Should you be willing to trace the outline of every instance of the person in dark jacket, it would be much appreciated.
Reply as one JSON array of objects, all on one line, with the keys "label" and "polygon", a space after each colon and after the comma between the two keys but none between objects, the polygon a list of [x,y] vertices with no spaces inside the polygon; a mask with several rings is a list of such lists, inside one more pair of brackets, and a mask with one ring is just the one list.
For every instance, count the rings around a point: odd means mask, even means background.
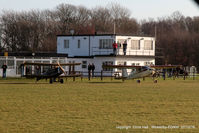
[{"label": "person in dark jacket", "polygon": [[89,62],[88,69],[88,75],[90,78],[91,74],[91,69],[92,67],[90,63]]},{"label": "person in dark jacket", "polygon": [[126,40],[123,44],[123,51],[124,55],[126,55],[127,43],[127,42]]},{"label": "person in dark jacket", "polygon": [[7,66],[5,62],[3,66],[2,64],[3,73],[2,78],[6,78],[6,74]]},{"label": "person in dark jacket", "polygon": [[91,66],[92,73],[92,77],[94,77],[94,74],[95,66],[93,62]]}]

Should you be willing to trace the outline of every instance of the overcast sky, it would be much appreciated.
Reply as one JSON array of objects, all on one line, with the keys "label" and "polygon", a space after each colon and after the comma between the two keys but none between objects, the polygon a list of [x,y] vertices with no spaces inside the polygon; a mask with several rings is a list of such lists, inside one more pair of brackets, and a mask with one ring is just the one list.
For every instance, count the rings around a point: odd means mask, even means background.
[{"label": "overcast sky", "polygon": [[58,4],[65,3],[75,5],[82,5],[88,8],[94,8],[97,6],[106,6],[106,5],[111,3],[111,2],[120,4],[121,5],[127,8],[131,11],[131,15],[138,20],[152,18],[162,17],[171,15],[174,11],[179,11],[185,16],[199,16],[199,7],[191,0],[0,0],[0,13],[1,13],[3,9],[8,10],[22,11],[23,10],[27,11],[33,9],[51,9],[55,8]]}]

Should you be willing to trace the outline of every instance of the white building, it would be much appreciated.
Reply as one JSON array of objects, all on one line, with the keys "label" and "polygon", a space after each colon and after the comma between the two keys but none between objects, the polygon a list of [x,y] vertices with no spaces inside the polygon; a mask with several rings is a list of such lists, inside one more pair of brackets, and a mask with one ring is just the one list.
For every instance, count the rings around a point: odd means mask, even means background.
[{"label": "white building", "polygon": [[[67,57],[68,62],[81,62],[82,64],[80,68],[77,68],[81,71],[88,71],[87,67],[89,63],[94,63],[96,68],[95,71],[100,72],[102,69],[102,64],[112,64],[117,65],[121,64],[132,65],[136,65],[143,66],[148,65],[155,64],[155,38],[153,37],[131,36],[122,35],[108,34],[105,34],[101,35],[58,35],[57,38],[57,53],[60,54],[68,54],[68,59]],[[113,55],[113,49],[112,45],[115,40],[118,44],[117,55]],[[123,50],[123,44],[126,40],[127,44],[126,55],[124,55]]]},{"label": "white building", "polygon": [[[95,63],[95,72],[99,72],[99,76],[102,69],[102,64],[112,64],[116,65],[120,64],[133,65],[138,65],[142,66],[146,65],[155,64],[155,37],[148,37],[128,36],[120,35],[108,34],[106,35],[76,35],[72,36],[58,35],[57,38],[57,55],[63,55],[59,57],[57,56],[52,56],[49,54],[46,58],[46,55],[40,55],[30,56],[32,55],[26,56],[27,55],[19,56],[12,56],[9,52],[9,57],[0,56],[0,66],[2,66],[4,62],[8,65],[7,76],[12,77],[21,76],[20,66],[23,62],[27,62],[54,63],[58,61],[61,63],[77,62],[83,63],[79,66],[76,66],[76,71],[80,71],[83,72],[83,75],[87,75],[88,69],[87,67],[89,63]],[[112,47],[113,41],[116,41],[119,46],[117,50],[117,56],[113,55],[113,49]],[[127,41],[127,53],[125,56],[123,53],[123,45],[122,45],[124,41]],[[104,71],[110,72],[111,69],[105,69]],[[31,68],[32,73],[34,73],[34,67]],[[66,66],[65,69],[67,71],[70,69]],[[0,71],[0,75],[2,75],[2,68]],[[42,67],[42,73],[45,68]],[[120,71],[115,69],[114,71]]]}]

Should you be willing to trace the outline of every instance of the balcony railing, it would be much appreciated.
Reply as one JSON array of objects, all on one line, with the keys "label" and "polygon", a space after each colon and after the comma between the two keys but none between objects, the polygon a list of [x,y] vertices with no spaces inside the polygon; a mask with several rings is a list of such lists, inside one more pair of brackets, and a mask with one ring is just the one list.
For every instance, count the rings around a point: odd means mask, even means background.
[{"label": "balcony railing", "polygon": [[[153,50],[135,50],[127,49],[126,54],[127,55],[143,56],[155,56],[155,51]],[[93,47],[92,50],[92,55],[109,55],[113,54],[113,50],[112,48],[106,49],[99,49],[99,47]],[[118,48],[117,50],[117,54],[115,55],[124,55],[123,49],[122,48]]]}]

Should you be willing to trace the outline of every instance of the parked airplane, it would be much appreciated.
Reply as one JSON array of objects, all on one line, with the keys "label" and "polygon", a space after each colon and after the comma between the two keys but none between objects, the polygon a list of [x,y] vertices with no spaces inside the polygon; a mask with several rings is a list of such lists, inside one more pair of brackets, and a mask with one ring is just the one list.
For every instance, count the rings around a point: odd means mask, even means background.
[{"label": "parked airplane", "polygon": [[[62,77],[64,77],[63,75],[61,78],[61,76],[63,73],[66,77],[67,75],[65,71],[62,66],[67,66],[72,67],[72,72],[73,74],[75,70],[75,66],[78,65],[82,64],[80,63],[68,63],[60,64],[59,62],[55,63],[36,63],[24,62],[22,66],[24,67],[23,70],[25,74],[24,76],[23,74],[24,77],[29,78],[36,78],[36,81],[38,81],[42,79],[50,79],[50,83],[57,82],[63,83],[64,81]],[[27,73],[27,66],[32,66],[30,67],[34,66],[37,72],[33,73],[35,74],[29,73]],[[50,66],[50,67],[46,72],[42,73],[40,71],[40,67],[43,66]],[[59,80],[56,80],[57,79]]]},{"label": "parked airplane", "polygon": [[[104,65],[101,67],[105,68],[109,68],[122,69],[122,74],[121,78],[124,79],[134,79],[147,77],[152,75],[156,73],[156,69],[170,69],[174,68],[181,67],[181,65],[166,65],[150,66],[135,66],[119,65]],[[130,73],[127,72],[127,69],[132,69]]]}]

